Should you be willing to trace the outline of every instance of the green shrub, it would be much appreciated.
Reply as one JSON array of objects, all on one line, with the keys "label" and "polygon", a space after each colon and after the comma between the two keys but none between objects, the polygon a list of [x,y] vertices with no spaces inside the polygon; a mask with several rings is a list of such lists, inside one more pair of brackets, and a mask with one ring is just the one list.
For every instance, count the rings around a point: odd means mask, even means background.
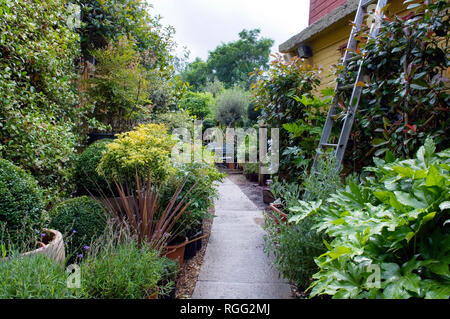
[{"label": "green shrub", "polygon": [[78,158],[75,164],[74,174],[74,178],[77,189],[77,193],[81,195],[92,195],[96,196],[104,194],[109,195],[111,191],[107,182],[104,177],[100,176],[97,171],[97,169],[104,152],[107,150],[106,145],[113,141],[109,139],[103,139],[92,144],[84,150],[82,154]]},{"label": "green shrub", "polygon": [[324,252],[322,237],[317,235],[316,231],[311,231],[311,227],[314,226],[314,221],[310,219],[304,221],[298,225],[275,224],[272,219],[267,218],[265,228],[268,234],[265,238],[264,251],[268,254],[273,254],[275,267],[282,276],[289,280],[299,288],[303,290],[307,288],[311,282],[313,274],[317,272],[318,268],[313,259]]},{"label": "green shrub", "polygon": [[214,99],[212,94],[208,92],[202,93],[197,93],[189,91],[183,97],[180,102],[180,107],[185,110],[189,113],[189,115],[193,116],[199,119],[203,119],[208,116],[211,112],[211,108],[214,102]]},{"label": "green shrub", "polygon": [[330,152],[322,155],[318,158],[316,171],[311,167],[311,174],[304,174],[302,185],[304,192],[302,199],[306,201],[325,199],[331,194],[343,186],[340,177],[339,172],[336,168],[337,161],[333,153]]},{"label": "green shrub", "polygon": [[78,29],[81,39],[81,47],[85,57],[89,57],[90,51],[97,48],[102,48],[107,45],[109,40],[117,40],[124,35],[133,37],[136,41],[136,45],[142,56],[146,58],[144,65],[149,69],[163,69],[168,66],[172,58],[170,53],[174,45],[174,41],[172,40],[173,28],[164,26],[161,22],[162,17],[158,15],[151,15],[154,11],[150,4],[145,1],[137,0],[84,0],[76,2],[81,3],[81,10],[82,24]]},{"label": "green shrub", "polygon": [[244,119],[246,117],[247,109],[249,102],[249,98],[246,92],[240,89],[236,88],[234,89],[226,90],[221,93],[216,99],[215,118],[218,122],[226,126],[233,126]]},{"label": "green shrub", "polygon": [[95,75],[89,80],[87,94],[88,100],[94,107],[92,115],[98,120],[105,124],[112,125],[113,131],[120,131],[126,127],[121,126],[124,123],[128,124],[126,120],[138,120],[144,118],[151,111],[145,106],[151,102],[148,100],[147,87],[148,83],[145,79],[145,68],[140,65],[140,56],[139,52],[135,50],[135,45],[134,41],[122,36],[118,41],[109,43],[107,47],[95,50],[91,53],[97,60]]},{"label": "green shrub", "polygon": [[[317,222],[317,216],[310,216],[298,221],[295,225],[287,225],[283,223],[279,225],[274,224],[273,220],[268,220],[267,225],[268,235],[265,241],[265,248],[266,252],[272,252],[275,257],[275,264],[279,272],[286,278],[290,280],[294,283],[301,289],[305,290],[311,283],[313,274],[317,272],[318,268],[314,259],[324,253],[326,249],[322,241],[328,238],[322,233],[313,228]],[[305,178],[302,187],[304,191],[303,200],[324,200],[333,192],[342,186],[340,181],[339,172],[335,168],[336,159],[333,155],[327,154],[327,156],[319,158],[316,172],[311,174]],[[284,211],[291,217],[303,209],[305,201],[299,201],[300,189],[295,183],[289,184],[285,182],[280,183],[276,177],[271,185],[271,190],[275,196],[282,205]]]},{"label": "green shrub", "polygon": [[312,156],[307,150],[315,150],[326,118],[326,102],[312,97],[311,94],[320,84],[319,70],[304,63],[299,57],[287,61],[279,54],[271,63],[268,72],[253,73],[257,78],[257,82],[251,87],[252,97],[252,103],[257,106],[256,110],[260,112],[259,120],[263,120],[269,127],[280,128],[279,137],[280,166],[279,175],[289,181],[297,181],[298,176],[302,176],[303,167]]},{"label": "green shrub", "polygon": [[216,127],[216,121],[212,119],[204,119],[202,123],[202,127],[203,131],[204,131],[209,128],[213,128]]},{"label": "green shrub", "polygon": [[225,175],[219,172],[213,164],[208,164],[204,162],[194,162],[190,163],[176,163],[175,166],[176,171],[169,178],[163,186],[161,190],[161,199],[164,204],[168,203],[170,199],[177,187],[181,182],[186,181],[185,186],[179,196],[180,200],[196,182],[197,183],[189,195],[189,199],[191,203],[189,207],[189,214],[184,214],[178,223],[183,229],[182,234],[186,233],[191,226],[195,226],[205,218],[209,218],[213,217],[207,211],[213,204],[214,199],[218,196],[217,188],[214,184],[223,180]]},{"label": "green shrub", "polygon": [[132,299],[148,298],[157,292],[159,296],[167,294],[174,283],[170,279],[173,271],[176,266],[173,261],[167,259],[159,256],[159,252],[148,248],[144,246],[139,248],[135,241],[126,241],[116,245],[108,246],[87,258],[82,265],[81,269],[82,277],[82,289],[87,298],[94,298],[107,299],[111,298]]},{"label": "green shrub", "polygon": [[51,218],[50,227],[59,231],[65,235],[65,239],[67,246],[67,256],[72,258],[77,255],[83,252],[83,246],[90,246],[91,242],[100,236],[105,231],[106,225],[106,217],[104,208],[98,201],[85,196],[80,197],[67,200],[53,207],[50,213]]},{"label": "green shrub", "polygon": [[258,174],[259,172],[259,163],[244,163],[243,166],[243,173],[246,174]]},{"label": "green shrub", "polygon": [[163,124],[166,126],[169,133],[172,133],[174,129],[179,128],[187,128],[192,135],[193,133],[193,119],[185,110],[181,110],[176,112],[169,112],[156,114],[152,120],[153,123],[159,124]]},{"label": "green shrub", "polygon": [[75,298],[75,292],[67,287],[67,279],[69,274],[65,272],[65,270],[60,264],[56,264],[53,260],[41,254],[24,257],[14,257],[6,261],[0,261],[0,299],[58,299]]},{"label": "green shrub", "polygon": [[0,158],[0,228],[7,233],[0,235],[0,243],[6,244],[10,240],[12,244],[16,244],[20,246],[22,242],[28,242],[39,238],[40,232],[45,225],[46,221],[45,203],[42,195],[42,191],[33,177],[17,166],[6,160]]},{"label": "green shrub", "polygon": [[104,154],[98,166],[98,172],[109,181],[128,182],[132,183],[135,179],[136,173],[143,178],[150,174],[154,184],[164,181],[172,170],[170,155],[171,149],[175,144],[175,140],[168,134],[165,125],[161,124],[148,124],[146,125],[139,125],[135,130],[117,135],[117,139],[107,145],[107,150]]},{"label": "green shrub", "polygon": [[270,188],[271,192],[275,199],[277,204],[282,204],[283,210],[296,205],[300,197],[301,192],[301,188],[295,183],[289,183],[279,179],[277,176],[274,176],[271,185],[270,183]]},{"label": "green shrub", "polygon": [[[347,71],[339,80],[343,86],[354,83],[362,60],[365,74],[371,74],[370,83],[364,88],[362,97],[356,116],[353,141],[351,150],[344,160],[347,167],[360,171],[365,166],[372,165],[372,156],[383,156],[388,149],[398,158],[412,158],[428,136],[433,136],[439,151],[450,146],[450,118],[448,110],[450,103],[450,96],[448,92],[448,74],[450,48],[448,41],[450,24],[448,19],[449,1],[445,0],[434,1],[404,1],[406,5],[411,6],[413,17],[390,14],[386,12],[387,18],[382,20],[380,31],[376,38],[364,42],[356,54],[360,58],[349,62]],[[338,98],[344,105],[349,105],[352,89],[339,92]],[[337,115],[341,116],[346,110],[342,109]],[[340,74],[344,68],[340,68]]]},{"label": "green shrub", "polygon": [[360,185],[350,182],[346,189],[339,190],[324,202],[320,201],[306,203],[303,210],[290,221],[299,221],[308,216],[317,216],[318,222],[315,227],[320,231],[325,231],[331,239],[326,245],[328,250],[315,260],[320,270],[313,277],[311,296],[326,294],[338,298],[441,298],[448,299],[450,295],[449,269],[450,236],[448,226],[448,214],[450,206],[450,178],[449,172],[450,150],[435,154],[435,145],[431,139],[427,139],[424,145],[418,151],[415,159],[393,161],[392,155],[386,156],[386,161],[374,159],[376,167],[365,169],[373,174],[365,179],[365,183]]}]

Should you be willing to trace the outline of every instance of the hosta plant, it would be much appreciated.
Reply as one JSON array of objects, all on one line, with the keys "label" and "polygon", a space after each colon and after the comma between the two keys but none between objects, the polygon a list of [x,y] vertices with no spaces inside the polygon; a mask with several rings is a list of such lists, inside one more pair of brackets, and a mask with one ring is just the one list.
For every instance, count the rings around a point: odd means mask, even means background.
[{"label": "hosta plant", "polygon": [[331,240],[325,243],[328,251],[315,259],[320,269],[313,277],[315,281],[311,285],[311,296],[326,294],[338,298],[449,298],[450,292],[449,252],[450,248],[449,224],[450,192],[450,149],[435,154],[435,145],[431,139],[427,139],[424,145],[418,150],[416,158],[400,161],[386,155],[386,161],[375,159],[376,167],[366,169],[373,176],[367,177],[364,184],[349,183],[346,189],[339,190],[326,201],[322,202],[304,203],[301,213],[291,218],[291,222],[300,221],[306,216],[317,213],[320,219],[316,226],[317,231],[325,231]]}]

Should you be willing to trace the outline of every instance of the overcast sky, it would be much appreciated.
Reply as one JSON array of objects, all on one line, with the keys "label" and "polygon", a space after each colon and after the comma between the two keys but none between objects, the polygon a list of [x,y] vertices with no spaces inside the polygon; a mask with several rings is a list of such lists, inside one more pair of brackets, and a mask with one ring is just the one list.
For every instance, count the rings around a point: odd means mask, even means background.
[{"label": "overcast sky", "polygon": [[272,53],[277,52],[280,44],[307,27],[308,23],[309,0],[148,0],[154,7],[152,14],[160,14],[163,18],[161,22],[165,25],[172,25],[176,31],[174,38],[179,47],[178,53],[184,45],[190,50],[190,61],[198,56],[204,60],[208,57],[208,52],[214,50],[219,44],[237,40],[239,38],[238,33],[243,29],[252,29],[257,28],[261,29],[261,36],[274,39],[275,43],[272,49]]}]

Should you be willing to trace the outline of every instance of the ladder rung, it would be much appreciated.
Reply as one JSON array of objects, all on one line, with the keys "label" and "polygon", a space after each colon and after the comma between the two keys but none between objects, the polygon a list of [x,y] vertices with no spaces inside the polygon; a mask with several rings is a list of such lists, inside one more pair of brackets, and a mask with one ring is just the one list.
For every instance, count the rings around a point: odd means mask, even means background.
[{"label": "ladder rung", "polygon": [[339,91],[341,91],[355,87],[354,86],[354,84],[347,84],[349,85],[339,86],[338,86],[336,90]]},{"label": "ladder rung", "polygon": [[353,56],[349,58],[348,57],[345,61],[344,59],[343,62],[348,62],[357,61],[361,59],[361,56],[357,55],[355,56]]},{"label": "ladder rung", "polygon": [[322,147],[338,147],[338,144],[333,144],[324,143],[320,144]]}]

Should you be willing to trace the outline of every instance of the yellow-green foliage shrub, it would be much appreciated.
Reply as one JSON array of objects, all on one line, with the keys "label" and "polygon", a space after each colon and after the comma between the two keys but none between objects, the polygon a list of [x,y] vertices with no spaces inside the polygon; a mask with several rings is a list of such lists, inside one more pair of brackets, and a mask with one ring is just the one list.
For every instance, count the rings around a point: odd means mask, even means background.
[{"label": "yellow-green foliage shrub", "polygon": [[163,182],[173,169],[170,157],[172,147],[175,145],[176,141],[172,136],[168,134],[166,126],[162,124],[147,124],[145,125],[139,125],[135,130],[117,135],[117,139],[107,145],[107,149],[103,155],[97,168],[99,174],[111,181],[126,182],[131,182],[135,180],[136,172],[142,177],[146,177],[150,174],[153,182]]}]

